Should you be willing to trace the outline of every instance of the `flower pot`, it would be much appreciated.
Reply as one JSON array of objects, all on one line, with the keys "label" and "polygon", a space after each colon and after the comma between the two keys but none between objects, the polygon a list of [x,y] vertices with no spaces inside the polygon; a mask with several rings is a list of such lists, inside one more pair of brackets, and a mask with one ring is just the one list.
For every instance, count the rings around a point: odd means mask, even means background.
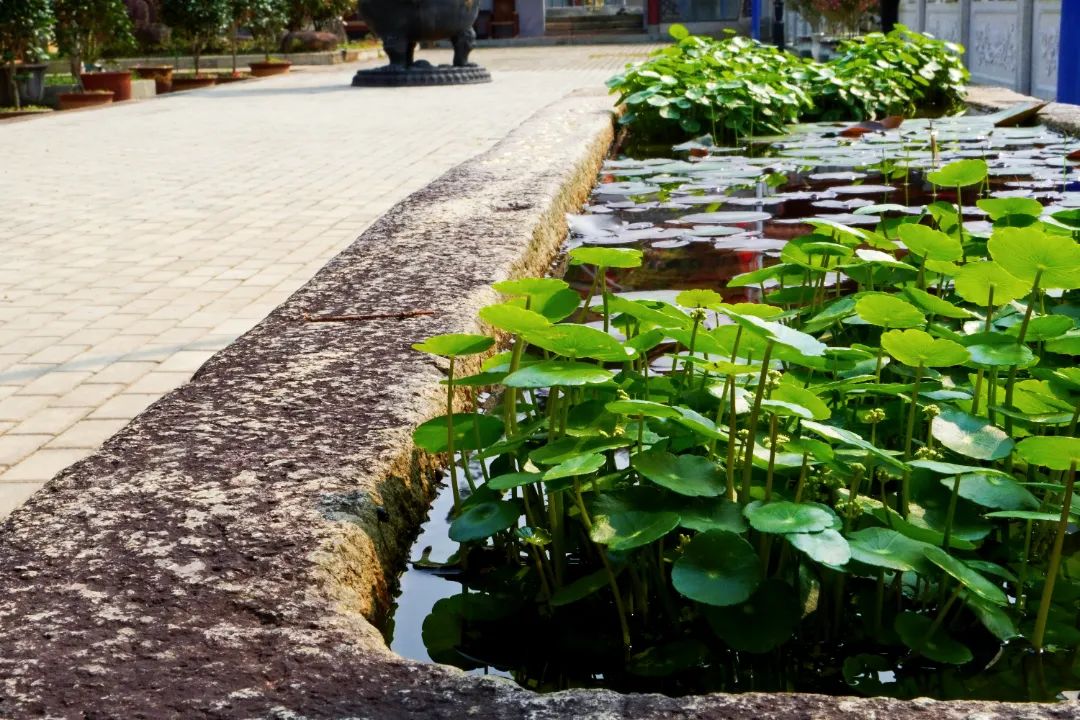
[{"label": "flower pot", "polygon": [[136,76],[141,79],[153,79],[155,83],[156,94],[163,94],[172,91],[173,73],[173,66],[169,65],[158,65],[156,66],[137,66],[132,68]]},{"label": "flower pot", "polygon": [[235,74],[229,73],[223,73],[217,76],[216,81],[218,85],[241,81],[248,80],[252,77],[251,73],[239,71]]},{"label": "flower pot", "polygon": [[174,75],[172,79],[172,92],[191,90],[205,88],[213,86],[217,81],[214,76],[201,75],[197,76],[176,76]]},{"label": "flower pot", "polygon": [[291,62],[285,61],[264,61],[249,63],[252,75],[256,77],[263,77],[288,73],[291,66]]},{"label": "flower pot", "polygon": [[[40,104],[44,96],[47,64],[40,63],[38,64],[16,64],[15,69],[16,83],[18,88],[20,104]],[[0,66],[0,106],[13,106],[15,103],[11,93],[9,70],[8,66]]]},{"label": "flower pot", "polygon": [[114,99],[114,93],[111,91],[94,91],[92,92],[82,92],[64,93],[59,96],[59,106],[61,110],[67,110],[78,109],[103,105],[112,103]]},{"label": "flower pot", "polygon": [[84,89],[88,91],[97,90],[112,91],[114,101],[123,101],[130,100],[132,96],[130,71],[116,71],[110,72],[83,73],[80,75]]}]

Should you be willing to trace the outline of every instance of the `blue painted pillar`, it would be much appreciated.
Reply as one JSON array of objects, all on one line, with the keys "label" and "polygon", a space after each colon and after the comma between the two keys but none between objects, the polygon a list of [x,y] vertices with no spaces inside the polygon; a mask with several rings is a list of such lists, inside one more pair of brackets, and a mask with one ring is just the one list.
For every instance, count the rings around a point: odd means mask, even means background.
[{"label": "blue painted pillar", "polygon": [[756,40],[760,40],[760,32],[761,8],[762,0],[751,0],[751,37]]},{"label": "blue painted pillar", "polygon": [[1080,0],[1062,0],[1061,23],[1059,49],[1057,102],[1080,104]]}]

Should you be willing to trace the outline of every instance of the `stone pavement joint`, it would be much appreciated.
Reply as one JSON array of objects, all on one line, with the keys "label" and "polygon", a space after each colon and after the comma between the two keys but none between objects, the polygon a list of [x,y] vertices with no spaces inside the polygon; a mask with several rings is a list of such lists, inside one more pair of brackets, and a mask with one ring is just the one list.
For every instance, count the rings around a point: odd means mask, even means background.
[{"label": "stone pavement joint", "polygon": [[[0,505],[1,518],[61,469],[85,456],[156,399],[183,383],[211,356],[270,313],[390,207],[452,167],[484,151],[541,108],[580,88],[598,88],[608,76],[650,51],[647,45],[607,46],[478,49],[473,58],[492,70],[492,84],[441,88],[357,89],[348,85],[357,65],[299,69],[288,76],[175,95],[89,112],[65,114],[0,125],[6,160],[0,179]],[[449,52],[426,50],[420,54],[433,62],[448,62]]]}]

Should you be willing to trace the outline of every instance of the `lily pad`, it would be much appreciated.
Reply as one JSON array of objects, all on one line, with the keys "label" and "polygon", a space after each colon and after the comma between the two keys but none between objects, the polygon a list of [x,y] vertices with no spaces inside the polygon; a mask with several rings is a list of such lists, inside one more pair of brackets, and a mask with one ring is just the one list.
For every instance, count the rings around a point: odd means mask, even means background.
[{"label": "lily pad", "polygon": [[744,513],[753,528],[761,532],[773,534],[802,533],[815,533],[829,528],[833,521],[829,513],[818,507],[808,504],[801,504],[788,501],[777,501],[768,503],[753,502],[745,508]]},{"label": "lily pad", "polygon": [[1080,438],[1061,436],[1042,436],[1025,438],[1017,446],[1017,454],[1026,462],[1056,470],[1068,470],[1072,464],[1080,464]]},{"label": "lily pad", "polygon": [[1015,444],[1002,429],[990,423],[986,419],[966,413],[951,407],[944,407],[931,424],[931,430],[933,437],[946,447],[964,456],[982,460],[996,460],[1006,457],[1012,450]]},{"label": "lily pad", "polygon": [[834,567],[845,565],[852,557],[851,549],[847,540],[834,529],[829,528],[820,532],[810,533],[792,533],[784,536],[796,549],[801,551],[817,562]]},{"label": "lily pad", "polygon": [[749,598],[761,582],[761,569],[757,554],[749,543],[737,534],[721,530],[711,530],[696,535],[687,546],[672,568],[671,577],[673,586],[680,594],[694,601],[713,606],[727,606],[739,604]]},{"label": "lily pad", "polygon": [[927,566],[923,551],[929,544],[913,539],[893,530],[879,527],[871,527],[849,534],[848,539],[852,559],[865,564],[904,572],[919,571]]},{"label": "lily pad", "polygon": [[494,339],[485,335],[469,334],[444,334],[434,336],[412,346],[416,350],[434,355],[446,357],[458,357],[482,353],[494,345]]},{"label": "lily pad", "polygon": [[955,289],[958,295],[968,302],[985,308],[991,302],[991,289],[993,290],[992,299],[995,306],[1005,305],[1027,294],[1031,288],[1031,284],[1015,278],[994,261],[983,261],[964,265],[955,275]]},{"label": "lily pad", "polygon": [[909,249],[916,254],[929,260],[948,261],[959,260],[963,255],[963,250],[960,243],[957,239],[926,226],[918,224],[907,223],[900,226],[897,231],[900,238]]},{"label": "lily pad", "polygon": [[894,329],[919,327],[925,325],[926,317],[919,309],[907,302],[893,295],[881,294],[871,294],[864,296],[858,300],[855,306],[855,310],[858,316],[867,323],[880,327]]},{"label": "lily pad", "polygon": [[1033,227],[1015,228],[1008,227],[995,230],[987,245],[991,258],[1013,276],[1030,284],[1039,276],[1041,288],[1074,289],[1080,287],[1080,245],[1070,237],[1047,234]]},{"label": "lily pad", "polygon": [[516,503],[501,501],[490,501],[473,504],[464,509],[461,514],[452,521],[449,530],[449,537],[456,542],[469,542],[484,539],[509,528],[516,522],[520,514],[520,509]]},{"label": "lily pad", "polygon": [[643,476],[655,483],[681,495],[695,497],[715,497],[720,495],[725,489],[716,463],[704,457],[696,455],[676,455],[660,450],[649,450],[634,455],[631,460],[632,466]]},{"label": "lily pad", "polygon": [[962,584],[969,590],[988,602],[1001,606],[1008,606],[1008,600],[1004,592],[996,585],[958,559],[953,557],[942,549],[934,546],[929,546],[924,549],[924,555],[933,563]]},{"label": "lily pad", "polygon": [[908,366],[942,367],[965,363],[969,358],[969,353],[964,347],[953,341],[934,337],[924,331],[916,329],[907,330],[890,330],[881,335],[881,345],[891,356]]},{"label": "lily pad", "polygon": [[526,366],[506,376],[502,383],[508,387],[523,388],[541,388],[561,386],[577,386],[601,384],[614,378],[611,372],[594,364],[572,361],[547,361]]}]

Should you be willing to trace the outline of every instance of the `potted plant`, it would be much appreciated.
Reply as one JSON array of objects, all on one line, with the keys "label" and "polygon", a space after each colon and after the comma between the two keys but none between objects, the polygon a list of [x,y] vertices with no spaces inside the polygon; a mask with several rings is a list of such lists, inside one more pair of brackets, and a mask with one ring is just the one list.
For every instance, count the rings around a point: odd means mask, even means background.
[{"label": "potted plant", "polygon": [[[4,88],[0,91],[0,95],[11,101],[1,103],[9,104],[18,109],[21,105],[20,91],[18,77],[20,69],[30,69],[18,62],[26,59],[29,53],[42,44],[52,24],[53,19],[50,9],[49,0],[20,0],[16,2],[0,2],[0,59],[3,63],[4,71],[0,77],[4,82]],[[41,86],[43,91],[44,81],[44,66],[41,66]]]},{"label": "potted plant", "polygon": [[173,77],[173,90],[192,89],[214,85],[215,76],[200,74],[200,58],[208,43],[221,34],[228,25],[230,14],[229,0],[163,0],[163,21],[188,40],[194,61],[194,76]]},{"label": "potted plant", "polygon": [[68,56],[72,73],[79,90],[98,93],[111,92],[114,100],[121,101],[131,99],[131,71],[97,72],[91,73],[83,72],[84,65],[94,63],[101,58],[102,47],[134,47],[134,39],[131,33],[131,23],[122,0],[53,0],[53,7],[56,18],[56,36],[60,51]]},{"label": "potted plant", "polygon": [[139,65],[132,68],[132,70],[139,79],[153,79],[155,82],[155,89],[157,94],[164,94],[172,91],[172,77],[174,69],[172,65],[164,64],[160,65]]},{"label": "potted plant", "polygon": [[264,51],[264,61],[250,63],[252,74],[257,77],[261,77],[287,73],[292,65],[288,60],[271,58],[271,53],[278,48],[281,36],[288,20],[287,9],[284,0],[245,0],[251,8],[248,25],[258,45]]}]

